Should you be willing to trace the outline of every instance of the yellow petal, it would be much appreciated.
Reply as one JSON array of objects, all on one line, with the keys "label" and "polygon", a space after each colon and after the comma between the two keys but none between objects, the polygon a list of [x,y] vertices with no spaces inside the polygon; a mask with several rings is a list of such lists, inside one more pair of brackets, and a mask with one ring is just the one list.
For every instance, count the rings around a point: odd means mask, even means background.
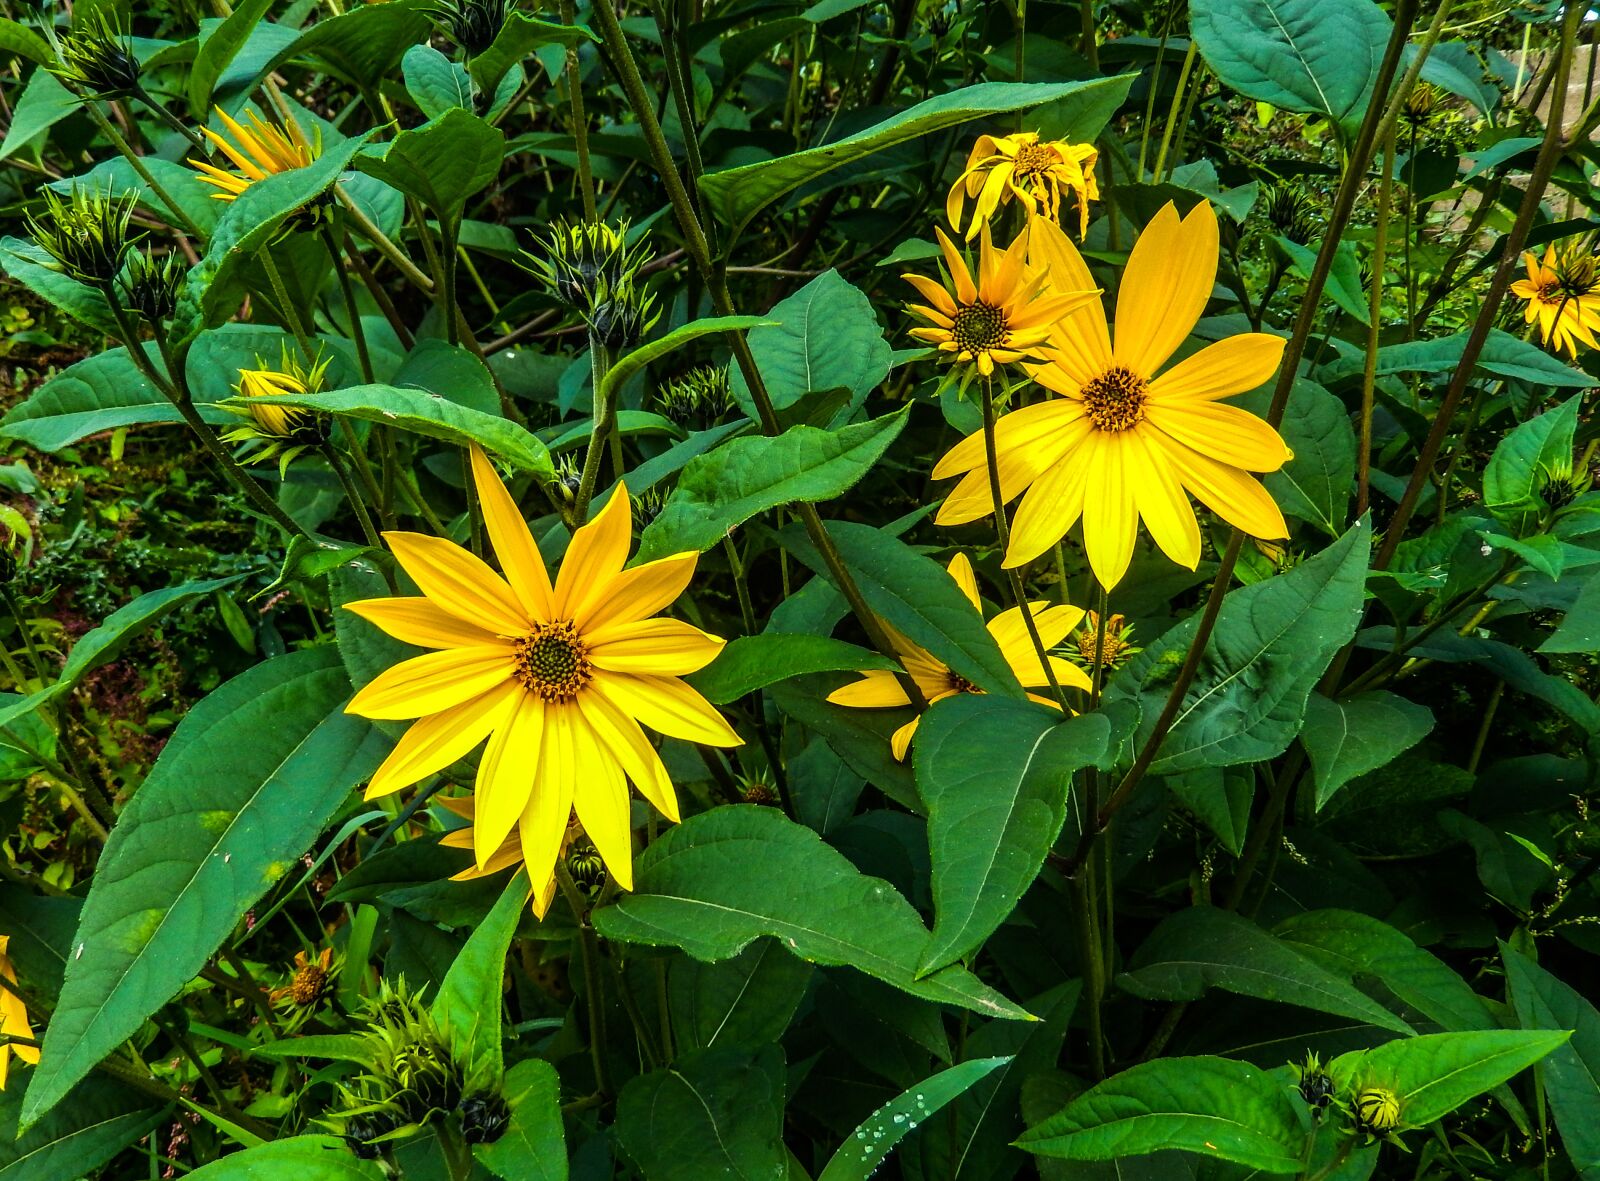
[{"label": "yellow petal", "polygon": [[508,680],[500,687],[453,708],[421,719],[408,729],[373,776],[364,794],[368,800],[397,791],[449,766],[466,755],[488,735],[514,696],[525,692],[516,683]]},{"label": "yellow petal", "polygon": [[362,600],[343,604],[343,608],[361,617],[396,639],[421,647],[436,649],[479,646],[495,642],[494,634],[447,612],[426,597],[399,597]]},{"label": "yellow petal", "polygon": [[613,625],[638,621],[653,615],[675,601],[687,586],[695,571],[698,555],[692,552],[667,557],[625,570],[610,580],[602,594],[592,596],[573,618],[577,626],[586,634],[606,629]]},{"label": "yellow petal", "polygon": [[384,671],[360,690],[345,708],[345,712],[373,719],[398,720],[417,718],[452,708],[511,681],[514,654],[510,645],[500,643],[432,652],[404,661]]},{"label": "yellow petal", "polygon": [[628,790],[621,767],[602,743],[580,710],[573,713],[570,720],[578,776],[574,793],[574,803],[579,820],[613,878],[625,890],[633,889],[631,822]]},{"label": "yellow petal", "polygon": [[446,539],[408,532],[388,532],[384,536],[399,562],[425,595],[450,614],[500,636],[518,636],[528,633],[531,620],[505,581],[478,557]]},{"label": "yellow petal", "polygon": [[953,316],[957,308],[948,291],[934,279],[909,273],[902,276],[904,280],[912,284],[931,305],[948,317]]},{"label": "yellow petal", "polygon": [[1264,539],[1281,539],[1289,535],[1280,510],[1260,482],[1249,474],[1182,447],[1173,446],[1165,449],[1166,456],[1173,464],[1186,489],[1220,517],[1252,536]]},{"label": "yellow petal", "polygon": [[1119,583],[1130,563],[1137,535],[1137,517],[1134,506],[1133,483],[1140,475],[1132,467],[1129,449],[1117,433],[1097,432],[1084,447],[1084,458],[1088,461],[1087,488],[1083,511],[1084,544],[1094,575],[1108,592]]},{"label": "yellow petal", "polygon": [[627,560],[632,534],[630,499],[625,485],[619,483],[602,510],[574,534],[560,569],[554,591],[554,609],[556,617],[582,623],[594,605],[604,599],[611,591],[610,585]]},{"label": "yellow petal", "polygon": [[742,741],[720,714],[696,691],[677,679],[597,671],[591,686],[619,709],[645,726],[662,734],[692,742],[723,747],[742,745]]},{"label": "yellow petal", "polygon": [[1148,379],[1190,334],[1201,315],[1213,290],[1218,259],[1218,231],[1216,217],[1208,202],[1202,201],[1182,220],[1170,202],[1157,213],[1136,242],[1122,277],[1117,303],[1114,354],[1117,361]]},{"label": "yellow petal", "polygon": [[982,607],[971,561],[964,552],[957,552],[946,568],[972,606],[981,613]]},{"label": "yellow petal", "polygon": [[470,449],[472,471],[488,535],[506,578],[523,608],[531,617],[541,620],[551,620],[552,589],[543,560],[523,518],[498,475],[481,449],[474,444]]},{"label": "yellow petal", "polygon": [[[1082,435],[1070,430],[1084,415],[1082,404],[1071,399],[1050,399],[1001,415],[995,424],[995,448],[998,456],[1016,450],[1032,450],[1054,443],[1059,432],[1069,432],[1062,441],[1076,442]],[[979,430],[965,438],[942,457],[933,469],[932,478],[943,479],[987,465],[983,432]]]},{"label": "yellow petal", "polygon": [[481,758],[475,788],[473,825],[475,861],[480,868],[487,870],[489,860],[504,844],[515,828],[533,790],[533,773],[537,767],[544,730],[545,703],[534,693],[522,693],[513,699],[504,718],[499,722]]},{"label": "yellow petal", "polygon": [[1134,484],[1136,506],[1152,538],[1168,557],[1178,564],[1192,570],[1197,566],[1201,551],[1201,536],[1194,512],[1175,470],[1167,458],[1168,450],[1159,433],[1142,426],[1127,432],[1131,447],[1142,451],[1142,476]]},{"label": "yellow petal", "polygon": [[[1079,387],[1111,365],[1111,344],[1102,303],[1097,297],[1064,314],[1055,326],[1050,339],[1061,354],[1060,363]],[[1030,262],[1047,270],[1049,290],[1064,292],[1092,291],[1098,286],[1081,255],[1062,230],[1050,220],[1035,219],[1029,242]]]},{"label": "yellow petal", "polygon": [[534,780],[534,788],[519,818],[518,826],[523,856],[536,896],[544,896],[546,885],[553,879],[554,867],[571,816],[576,773],[572,747],[571,728],[577,708],[569,703],[548,705],[538,767]]},{"label": "yellow petal", "polygon": [[675,824],[680,818],[679,807],[670,777],[659,756],[636,722],[602,695],[595,693],[582,693],[575,699],[585,719],[643,797]]},{"label": "yellow petal", "polygon": [[1229,465],[1256,472],[1277,471],[1292,455],[1276,431],[1263,420],[1238,407],[1216,402],[1184,403],[1151,404],[1146,407],[1147,422],[1161,433],[1192,449]]},{"label": "yellow petal", "polygon": [[[1061,643],[1083,618],[1085,613],[1082,609],[1068,604],[1051,605],[1045,602],[1036,602],[1029,605],[1034,615],[1034,625],[1046,650],[1052,649]],[[1020,608],[1012,606],[987,624],[990,633],[1003,655],[1010,659],[1012,654],[1026,650],[1037,655]]]},{"label": "yellow petal", "polygon": [[941,229],[936,229],[936,235],[951,275],[954,287],[955,300],[958,305],[972,304],[976,298],[976,288],[964,260],[954,245]]},{"label": "yellow petal", "polygon": [[889,708],[909,705],[909,698],[893,674],[884,670],[873,670],[863,673],[860,680],[846,684],[830,693],[826,700],[832,704],[855,708]]},{"label": "yellow petal", "polygon": [[[1069,532],[1082,514],[1087,484],[1086,448],[1080,444],[1060,458],[1036,479],[1023,496],[1012,521],[1009,546],[1003,564],[1007,569],[1026,564],[1050,548]],[[1086,425],[1084,432],[1085,445],[1091,432]]]},{"label": "yellow petal", "polygon": [[590,649],[590,657],[595,667],[623,673],[639,673],[663,676],[681,676],[697,671],[711,662],[723,648],[725,642],[686,623],[674,619],[659,618],[630,623],[612,624],[598,631],[586,632],[584,638]]},{"label": "yellow petal", "polygon": [[1209,400],[1234,395],[1260,386],[1277,373],[1286,342],[1283,338],[1263,333],[1251,333],[1229,337],[1209,345],[1174,365],[1149,383],[1150,404],[1180,400]]},{"label": "yellow petal", "polygon": [[911,742],[915,734],[920,718],[920,714],[898,728],[891,737],[891,748],[894,758],[898,761],[904,761]]}]

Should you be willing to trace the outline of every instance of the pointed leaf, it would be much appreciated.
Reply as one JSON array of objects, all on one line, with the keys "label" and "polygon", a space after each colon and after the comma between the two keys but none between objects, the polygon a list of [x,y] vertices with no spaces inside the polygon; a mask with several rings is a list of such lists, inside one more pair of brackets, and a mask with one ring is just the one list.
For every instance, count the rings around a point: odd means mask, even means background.
[{"label": "pointed leaf", "polygon": [[1486,1030],[1435,1034],[1399,1039],[1368,1050],[1342,1054],[1329,1065],[1329,1074],[1340,1087],[1380,1086],[1395,1092],[1400,1101],[1400,1126],[1424,1126],[1526,1069],[1568,1042],[1571,1031]]},{"label": "pointed leaf", "polygon": [[783,1051],[775,1044],[752,1051],[735,1048],[693,1051],[676,1059],[670,1067],[634,1077],[624,1086],[618,1100],[615,1136],[649,1181],[704,1181],[712,1176],[740,1181],[773,1181],[784,1176],[788,1160],[781,1133],[786,1087]]},{"label": "pointed leaf", "polygon": [[1534,962],[1502,945],[1509,997],[1523,1028],[1574,1031],[1571,1041],[1553,1051],[1543,1064],[1543,1084],[1565,1149],[1583,1181],[1600,1180],[1600,1013],[1586,997]]},{"label": "pointed leaf", "polygon": [[527,875],[520,870],[511,877],[498,901],[482,923],[476,926],[450,968],[431,1005],[432,1015],[450,1039],[459,1061],[474,1067],[485,1066],[491,1078],[499,1078],[504,1071],[501,1034],[501,1015],[506,956],[529,897]]},{"label": "pointed leaf", "polygon": [[530,1058],[517,1063],[507,1071],[503,1089],[512,1115],[502,1135],[492,1143],[474,1145],[473,1152],[478,1162],[505,1181],[567,1181],[568,1163],[560,1105],[560,1080],[554,1067],[542,1059]]},{"label": "pointed leaf", "polygon": [[1434,718],[1429,709],[1381,689],[1336,701],[1316,693],[1311,694],[1301,739],[1311,760],[1316,787],[1315,807],[1319,811],[1348,781],[1383,766],[1420,741],[1433,728]]}]

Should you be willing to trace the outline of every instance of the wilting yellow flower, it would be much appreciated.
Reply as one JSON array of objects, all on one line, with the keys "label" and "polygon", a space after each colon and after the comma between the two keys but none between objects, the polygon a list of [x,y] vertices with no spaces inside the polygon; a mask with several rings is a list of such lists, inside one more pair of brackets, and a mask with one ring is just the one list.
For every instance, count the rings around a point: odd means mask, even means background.
[{"label": "wilting yellow flower", "polygon": [[[1031,638],[1020,607],[1009,608],[986,624],[1001,654],[1025,689],[1045,689],[1051,683]],[[891,627],[886,629],[906,671],[930,705],[959,693],[983,692]],[[826,700],[836,705],[858,708],[896,708],[911,702],[893,673],[881,669],[863,672],[862,679],[835,690]],[[1035,601],[1028,606],[1046,652],[1062,642],[1084,615],[1083,609],[1069,605]],[[967,599],[981,613],[982,609],[972,565],[966,555],[958,553],[947,568]],[[1083,671],[1060,657],[1048,656],[1049,667],[1058,684],[1088,690],[1091,684]],[[920,721],[920,715],[897,729],[890,740],[895,759],[903,760]],[[1029,692],[1030,699],[1053,708],[1060,708],[1053,698]]]},{"label": "wilting yellow flower", "polygon": [[1514,295],[1527,301],[1524,313],[1526,324],[1537,324],[1543,341],[1558,352],[1564,348],[1575,359],[1578,343],[1590,348],[1598,347],[1593,331],[1600,327],[1600,261],[1584,246],[1575,246],[1558,254],[1553,243],[1547,247],[1542,263],[1536,261],[1532,251],[1524,254],[1528,277],[1513,284],[1511,290]]},{"label": "wilting yellow flower", "polygon": [[302,951],[296,952],[293,963],[295,971],[289,983],[269,991],[269,999],[275,1004],[287,998],[297,1008],[310,1008],[326,995],[332,976],[332,948],[324,948],[315,958]]},{"label": "wilting yellow flower", "polygon": [[[29,1022],[23,1001],[10,989],[0,986],[0,1036],[35,1040],[34,1032]],[[39,1051],[37,1046],[0,1044],[0,1091],[6,1086],[11,1054],[14,1052],[21,1061],[32,1064],[39,1063]],[[16,973],[8,954],[9,935],[0,936],[0,977],[13,986],[17,983]]]},{"label": "wilting yellow flower", "polygon": [[1041,141],[1036,132],[1021,132],[1005,136],[981,135],[975,143],[961,177],[953,185],[947,197],[947,215],[953,228],[959,232],[966,199],[976,199],[965,236],[970,241],[997,210],[1014,196],[1031,211],[1059,224],[1063,194],[1076,193],[1081,234],[1086,231],[1090,201],[1099,197],[1094,168],[1098,153],[1092,144],[1070,144],[1064,141]]},{"label": "wilting yellow flower", "polygon": [[1107,670],[1118,668],[1122,662],[1142,650],[1131,643],[1132,625],[1126,624],[1123,614],[1111,614],[1105,619],[1103,631],[1098,613],[1092,609],[1087,612],[1081,627],[1075,637],[1079,661],[1084,667],[1093,669],[1098,655],[1101,668]]},{"label": "wilting yellow flower", "polygon": [[280,404],[277,399],[286,395],[299,395],[320,390],[329,360],[320,359],[308,369],[300,363],[284,344],[278,369],[270,369],[258,356],[257,363],[263,367],[256,370],[240,370],[236,390],[245,401],[243,406],[224,405],[225,409],[247,416],[250,421],[227,432],[222,438],[229,443],[257,443],[262,445],[251,458],[252,463],[276,457],[282,474],[293,460],[308,449],[314,449],[326,441],[327,417],[310,410]]},{"label": "wilting yellow flower", "polygon": [[310,165],[320,153],[320,147],[308,142],[300,128],[291,119],[282,127],[266,122],[252,111],[246,114],[250,127],[244,127],[217,107],[215,113],[237,142],[237,148],[221,135],[208,128],[201,129],[206,138],[236,165],[238,171],[229,171],[192,158],[188,161],[203,174],[199,179],[220,189],[213,197],[225,201],[233,201],[253,183],[271,176]]},{"label": "wilting yellow flower", "polygon": [[[1213,289],[1218,257],[1216,216],[1204,202],[1182,220],[1169,202],[1142,233],[1128,261],[1118,294],[1115,347],[1099,302],[1064,315],[1052,328],[1046,365],[1026,367],[1040,385],[1060,395],[1004,415],[995,430],[1002,500],[1023,496],[1011,527],[1006,567],[1023,565],[1053,546],[1082,516],[1085,548],[1095,575],[1107,590],[1121,580],[1130,562],[1141,516],[1153,539],[1173,560],[1193,570],[1201,553],[1201,535],[1188,495],[1192,494],[1226,521],[1259,538],[1287,537],[1287,528],[1276,504],[1251,472],[1274,472],[1292,455],[1274,429],[1253,414],[1218,401],[1259,386],[1277,370],[1286,341],[1265,333],[1240,334],[1217,342],[1158,373],[1199,320]],[[937,514],[939,524],[967,523],[993,513],[983,434],[978,431],[955,446],[933,469],[934,478],[963,477]],[[1087,265],[1063,232],[1047,221],[1034,220],[1031,263],[1047,269],[1052,286],[1072,290],[1091,285]]]},{"label": "wilting yellow flower", "polygon": [[1099,292],[1091,283],[1087,290],[1059,290],[1047,296],[1042,293],[1047,277],[1044,273],[1024,274],[1028,235],[1022,233],[1004,253],[994,249],[987,225],[982,233],[976,284],[961,254],[941,230],[936,231],[953,282],[953,293],[932,279],[912,274],[903,275],[932,305],[909,305],[909,310],[934,326],[914,328],[910,335],[934,345],[959,363],[976,362],[979,373],[988,378],[997,364],[1013,363],[1027,356],[1039,356],[1053,320],[1093,299]]},{"label": "wilting yellow flower", "polygon": [[668,773],[639,723],[674,738],[715,746],[740,746],[740,738],[708,702],[679,678],[709,664],[724,642],[678,619],[650,618],[684,592],[699,555],[682,553],[624,571],[632,534],[629,496],[621,485],[598,515],[575,533],[553,587],[531,533],[486,457],[473,447],[471,464],[485,525],[505,577],[448,539],[406,532],[386,533],[392,552],[424,596],[359,601],[345,606],[401,641],[436,650],[387,669],[358,693],[345,710],[373,719],[417,719],[371,779],[366,797],[384,796],[444,769],[488,739],[476,776],[473,850],[478,869],[486,866],[516,828],[537,900],[544,895],[573,810],[617,883],[632,888],[628,781],[669,820],[678,820],[678,805]]}]

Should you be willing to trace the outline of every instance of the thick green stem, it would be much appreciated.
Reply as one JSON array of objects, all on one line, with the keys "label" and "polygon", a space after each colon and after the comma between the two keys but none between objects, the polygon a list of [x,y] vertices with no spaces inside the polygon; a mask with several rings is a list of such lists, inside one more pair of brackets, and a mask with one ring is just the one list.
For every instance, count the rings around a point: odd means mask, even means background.
[{"label": "thick green stem", "polygon": [[96,100],[88,97],[82,104],[100,130],[126,159],[140,177],[180,223],[185,232],[199,240],[205,237],[181,207],[166,191],[149,171],[142,160],[100,110]]}]

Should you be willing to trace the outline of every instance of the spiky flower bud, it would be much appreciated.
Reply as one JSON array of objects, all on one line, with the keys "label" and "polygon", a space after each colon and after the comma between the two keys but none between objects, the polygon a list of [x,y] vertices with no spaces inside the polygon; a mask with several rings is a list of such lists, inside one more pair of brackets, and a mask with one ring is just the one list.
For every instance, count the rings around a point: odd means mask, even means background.
[{"label": "spiky flower bud", "polygon": [[1318,1118],[1331,1102],[1336,1088],[1316,1052],[1308,1052],[1303,1062],[1295,1065],[1299,1094]]},{"label": "spiky flower bud", "polygon": [[734,401],[727,368],[718,366],[699,366],[668,380],[656,394],[656,400],[663,415],[681,426],[698,428],[708,426],[734,407]]},{"label": "spiky flower bud", "polygon": [[178,255],[170,252],[160,257],[147,250],[132,253],[120,282],[126,305],[152,324],[160,324],[176,311],[179,293],[187,270]]},{"label": "spiky flower bud", "polygon": [[627,244],[627,222],[615,227],[598,221],[560,222],[539,242],[540,252],[523,254],[523,265],[542,279],[555,295],[586,322],[596,340],[610,349],[625,348],[636,342],[658,320],[654,295],[645,290],[639,277],[641,268],[654,256],[647,242]]},{"label": "spiky flower bud", "polygon": [[1394,1131],[1400,1123],[1401,1104],[1398,1095],[1393,1091],[1383,1087],[1369,1086],[1360,1090],[1354,1100],[1353,1113],[1357,1130],[1378,1136],[1384,1136]]},{"label": "spiky flower bud", "polygon": [[282,405],[279,398],[319,391],[329,362],[322,358],[308,368],[301,363],[284,344],[279,365],[275,370],[258,358],[259,370],[240,370],[236,388],[242,403],[223,407],[247,418],[247,422],[223,434],[224,441],[255,446],[250,462],[279,459],[280,474],[286,474],[287,466],[307,450],[318,448],[328,441],[328,416],[308,409]]},{"label": "spiky flower bud", "polygon": [[489,48],[497,38],[507,19],[509,6],[507,0],[443,0],[426,10],[441,30],[462,49],[468,58],[475,57]]},{"label": "spiky flower bud", "polygon": [[27,229],[37,245],[53,258],[63,273],[81,282],[103,288],[116,278],[135,239],[129,239],[128,230],[135,203],[134,194],[115,199],[99,191],[84,189],[74,185],[66,200],[50,188],[44,190],[45,207],[42,217],[26,216]]},{"label": "spiky flower bud", "polygon": [[659,318],[653,293],[646,292],[631,280],[626,278],[613,286],[601,281],[590,310],[584,317],[595,340],[614,352],[633,347]]},{"label": "spiky flower bud", "polygon": [[141,70],[126,32],[103,7],[93,11],[80,27],[62,40],[58,47],[59,62],[47,68],[66,84],[103,99],[122,97],[136,92],[140,84]]},{"label": "spiky flower bud", "polygon": [[567,504],[575,503],[577,492],[582,482],[581,471],[575,458],[570,453],[559,456],[556,461],[554,486]]},{"label": "spiky flower bud", "polygon": [[490,1093],[471,1096],[461,1105],[460,1118],[463,1139],[469,1144],[492,1143],[502,1137],[510,1121],[511,1112],[505,1099],[498,1094]]},{"label": "spiky flower bud", "polygon": [[1401,115],[1405,122],[1415,127],[1419,127],[1427,122],[1439,107],[1442,93],[1436,86],[1426,82],[1418,82],[1407,95],[1402,107]]},{"label": "spiky flower bud", "polygon": [[1294,185],[1285,183],[1271,186],[1268,190],[1263,206],[1266,219],[1275,232],[1299,245],[1306,245],[1316,236],[1317,224],[1312,200],[1304,190]]}]

